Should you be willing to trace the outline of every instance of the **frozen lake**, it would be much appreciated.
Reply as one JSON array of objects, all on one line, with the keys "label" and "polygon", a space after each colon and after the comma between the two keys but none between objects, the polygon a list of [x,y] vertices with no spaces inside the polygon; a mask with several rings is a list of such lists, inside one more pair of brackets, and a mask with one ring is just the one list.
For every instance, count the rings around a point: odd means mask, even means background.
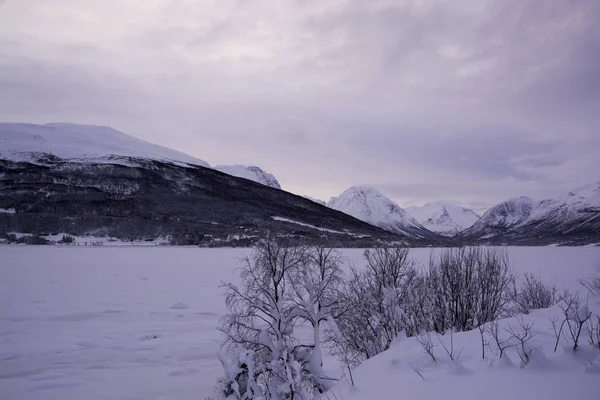
[{"label": "frozen lake", "polygon": [[[249,253],[250,249],[212,249],[157,247],[152,248],[0,246],[0,399],[179,399],[203,399],[210,394],[222,368],[216,356],[222,337],[216,328],[219,318],[225,311],[220,281],[237,281],[238,258]],[[519,273],[532,272],[563,287],[577,289],[579,279],[590,274],[600,258],[600,247],[564,248],[509,248],[512,264]],[[362,265],[362,250],[345,250],[344,255],[357,266]],[[429,256],[429,249],[415,249],[411,254],[425,265]]]}]

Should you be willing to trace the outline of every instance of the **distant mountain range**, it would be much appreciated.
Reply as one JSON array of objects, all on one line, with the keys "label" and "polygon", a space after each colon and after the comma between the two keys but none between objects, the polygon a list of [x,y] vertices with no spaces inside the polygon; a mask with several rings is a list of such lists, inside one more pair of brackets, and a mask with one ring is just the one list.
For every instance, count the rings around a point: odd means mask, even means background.
[{"label": "distant mountain range", "polygon": [[600,243],[600,182],[596,182],[574,190],[558,198],[539,201],[526,197],[520,197],[508,200],[491,208],[476,222],[469,228],[458,234],[458,238],[468,242],[475,242],[499,244],[517,244],[584,243]]},{"label": "distant mountain range", "polygon": [[447,203],[436,202],[432,203],[428,203],[421,207],[413,206],[406,208],[406,212],[427,229],[440,234],[451,237],[473,225],[480,217],[475,211],[464,207]]},{"label": "distant mountain range", "polygon": [[203,160],[132,137],[108,127],[59,123],[41,125],[17,123],[0,123],[0,234],[10,232],[38,233],[42,232],[107,235],[125,238],[150,238],[158,235],[171,236],[174,244],[245,244],[268,231],[294,238],[301,242],[324,240],[344,246],[356,246],[387,242],[402,242],[412,245],[490,244],[528,245],[600,243],[600,183],[593,183],[555,199],[536,201],[526,197],[511,199],[492,207],[480,218],[473,210],[444,202],[429,203],[421,207],[402,208],[374,188],[362,186],[351,187],[327,203],[317,199],[300,197],[284,191],[275,177],[256,166],[220,165],[213,168]]}]

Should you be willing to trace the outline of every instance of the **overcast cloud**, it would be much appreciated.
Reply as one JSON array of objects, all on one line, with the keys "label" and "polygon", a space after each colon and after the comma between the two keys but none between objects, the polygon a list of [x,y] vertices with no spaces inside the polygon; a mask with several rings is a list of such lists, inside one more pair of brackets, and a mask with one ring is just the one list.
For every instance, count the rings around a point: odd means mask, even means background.
[{"label": "overcast cloud", "polygon": [[0,0],[0,120],[41,123],[59,121],[108,125],[135,136],[189,153],[212,164],[256,164],[276,175],[285,190],[327,200],[352,185],[370,184],[405,206],[446,199],[481,209],[519,194],[539,198],[553,197],[600,178],[600,1],[596,0],[280,0],[103,0]]}]

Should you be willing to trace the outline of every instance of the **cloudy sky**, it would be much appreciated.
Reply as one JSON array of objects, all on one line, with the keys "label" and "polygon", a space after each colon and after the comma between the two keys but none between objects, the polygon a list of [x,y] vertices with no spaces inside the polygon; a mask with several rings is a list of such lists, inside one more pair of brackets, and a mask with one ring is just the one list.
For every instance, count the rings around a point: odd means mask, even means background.
[{"label": "cloudy sky", "polygon": [[0,121],[41,122],[62,121],[108,125],[137,137],[186,152],[212,164],[257,164],[275,175],[286,190],[327,200],[352,185],[371,184],[403,206],[444,199],[481,209],[517,194],[546,199],[600,178],[600,0],[223,0],[0,0]]}]

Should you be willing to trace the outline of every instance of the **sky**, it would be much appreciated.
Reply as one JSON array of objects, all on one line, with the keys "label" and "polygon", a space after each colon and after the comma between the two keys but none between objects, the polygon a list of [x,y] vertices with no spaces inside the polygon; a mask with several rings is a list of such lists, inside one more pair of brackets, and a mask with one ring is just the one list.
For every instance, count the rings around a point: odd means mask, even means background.
[{"label": "sky", "polygon": [[211,163],[257,165],[276,176],[285,190],[326,200],[353,185],[372,185],[404,207],[439,200],[459,203],[480,210],[512,197],[524,195],[539,199],[556,196],[600,178],[600,0],[199,0],[0,0],[0,121],[43,123],[56,121],[107,125],[142,139],[180,150]]}]

